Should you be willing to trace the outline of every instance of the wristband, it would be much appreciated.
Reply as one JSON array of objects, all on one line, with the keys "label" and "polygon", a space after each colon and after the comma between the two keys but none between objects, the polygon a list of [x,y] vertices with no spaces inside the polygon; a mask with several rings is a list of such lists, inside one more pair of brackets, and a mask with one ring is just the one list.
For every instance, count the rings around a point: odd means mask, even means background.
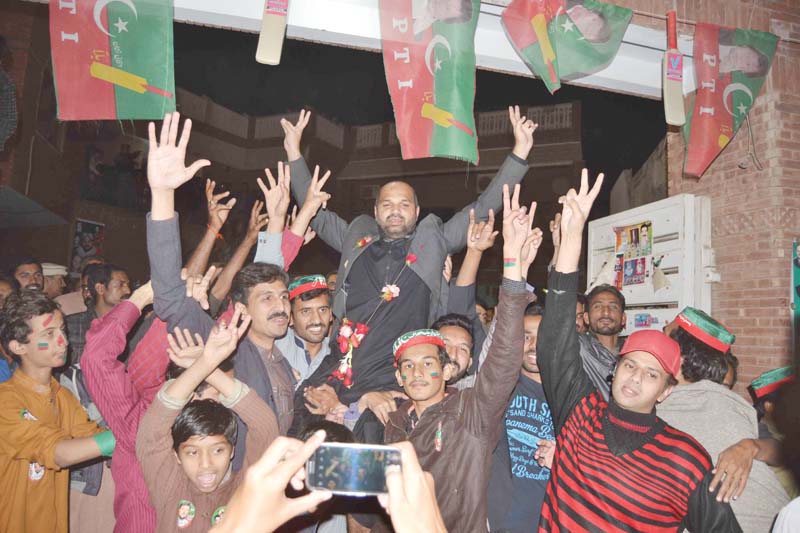
[{"label": "wristband", "polygon": [[116,443],[115,437],[111,431],[103,431],[92,436],[100,449],[102,455],[106,457],[111,457],[115,449]]},{"label": "wristband", "polygon": [[[215,236],[216,239],[220,240],[224,240],[224,239],[221,233],[217,232]],[[207,230],[213,232],[214,230],[213,228],[212,230],[211,224],[207,224]]]}]

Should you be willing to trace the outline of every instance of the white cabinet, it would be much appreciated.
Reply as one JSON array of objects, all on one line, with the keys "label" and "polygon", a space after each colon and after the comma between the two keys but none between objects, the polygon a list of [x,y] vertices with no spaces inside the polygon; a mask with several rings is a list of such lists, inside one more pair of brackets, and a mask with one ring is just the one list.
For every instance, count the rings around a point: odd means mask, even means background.
[{"label": "white cabinet", "polygon": [[[692,306],[711,313],[711,284],[720,280],[715,268],[714,255],[710,245],[710,201],[708,197],[682,194],[589,222],[587,274],[588,289],[601,282],[615,284],[616,274],[614,266],[626,269],[625,258],[620,263],[617,233],[614,229],[629,227],[649,222],[653,223],[648,238],[652,240],[649,254],[645,256],[644,282],[633,284],[616,281],[626,299],[627,323],[623,335],[642,329],[660,329],[674,317],[684,306]],[[654,262],[658,263],[667,285],[657,289],[654,283]]]}]

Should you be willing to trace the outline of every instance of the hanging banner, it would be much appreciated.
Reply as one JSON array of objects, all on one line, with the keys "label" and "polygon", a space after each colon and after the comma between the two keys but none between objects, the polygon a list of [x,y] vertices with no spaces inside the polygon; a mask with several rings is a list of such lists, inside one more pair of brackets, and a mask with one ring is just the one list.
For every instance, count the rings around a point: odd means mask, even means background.
[{"label": "hanging banner", "polygon": [[173,46],[173,5],[171,0],[103,0],[87,1],[50,0],[50,30],[53,70],[57,90],[58,116],[59,120],[158,119],[175,110]]},{"label": "hanging banner", "polygon": [[685,174],[700,177],[731,140],[747,116],[769,71],[779,39],[776,35],[766,32],[728,28],[704,23],[697,23],[694,36],[694,62],[697,91],[691,112],[683,129],[687,150]]},{"label": "hanging banner", "polygon": [[403,160],[429,157],[446,157],[478,163],[477,135],[474,121],[475,69],[474,37],[480,6],[480,0],[380,0],[379,5],[383,56],[387,82],[395,114],[397,135],[400,142]]},{"label": "hanging banner", "polygon": [[548,90],[554,94],[561,86],[561,80],[576,79],[603,69],[612,61],[618,50],[627,27],[633,15],[632,10],[593,0],[513,0],[502,13],[502,23],[507,36],[518,54],[532,71],[543,80]]}]

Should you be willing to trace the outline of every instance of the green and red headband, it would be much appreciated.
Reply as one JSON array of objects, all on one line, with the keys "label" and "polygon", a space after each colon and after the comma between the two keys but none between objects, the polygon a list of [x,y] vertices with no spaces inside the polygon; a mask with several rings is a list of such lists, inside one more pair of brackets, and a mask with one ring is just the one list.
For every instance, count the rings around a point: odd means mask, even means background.
[{"label": "green and red headband", "polygon": [[430,344],[445,348],[445,342],[443,337],[438,331],[431,329],[421,329],[409,332],[400,336],[395,342],[393,346],[393,353],[396,362],[404,350],[412,346],[422,344]]},{"label": "green and red headband", "polygon": [[300,277],[291,282],[288,288],[290,300],[294,299],[301,294],[315,290],[328,288],[326,278],[321,275],[311,275]]},{"label": "green and red headband", "polygon": [[792,367],[789,366],[775,369],[765,372],[752,381],[750,386],[755,397],[759,399],[779,389],[784,385],[789,383],[795,380],[795,375]]},{"label": "green and red headband", "polygon": [[719,322],[704,312],[692,307],[686,307],[676,318],[678,325],[698,340],[715,349],[723,353],[727,352],[735,341],[735,335]]}]

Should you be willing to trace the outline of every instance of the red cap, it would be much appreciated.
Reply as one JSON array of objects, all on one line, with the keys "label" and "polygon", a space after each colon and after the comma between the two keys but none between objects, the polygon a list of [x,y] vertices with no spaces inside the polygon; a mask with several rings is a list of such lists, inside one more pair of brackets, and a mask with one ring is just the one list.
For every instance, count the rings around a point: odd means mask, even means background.
[{"label": "red cap", "polygon": [[676,376],[681,366],[681,355],[680,348],[677,342],[662,332],[654,330],[642,330],[635,332],[628,337],[620,352],[620,356],[635,351],[644,351],[654,356],[659,362],[664,370],[673,376]]}]

